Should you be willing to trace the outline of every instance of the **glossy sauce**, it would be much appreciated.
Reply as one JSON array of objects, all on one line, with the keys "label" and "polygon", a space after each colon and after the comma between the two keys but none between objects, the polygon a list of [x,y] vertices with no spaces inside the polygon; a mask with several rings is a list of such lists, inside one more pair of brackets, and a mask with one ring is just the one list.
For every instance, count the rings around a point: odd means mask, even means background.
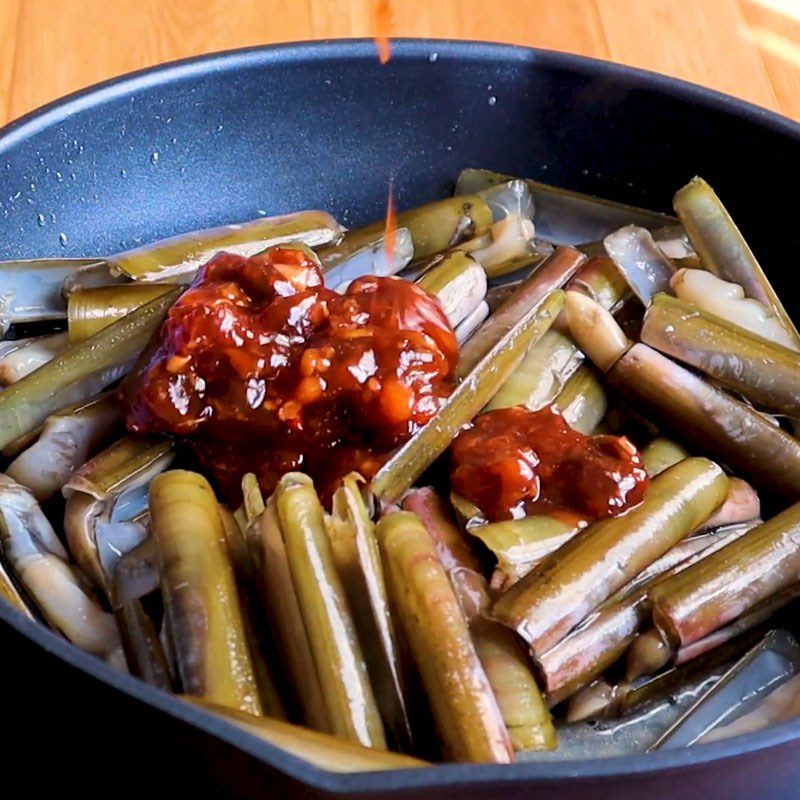
[{"label": "glossy sauce", "polygon": [[175,302],[159,332],[157,344],[122,386],[128,429],[141,433],[161,432],[189,436],[198,456],[232,498],[238,497],[240,479],[247,470],[255,473],[264,492],[270,492],[281,475],[291,470],[303,470],[313,477],[324,494],[345,473],[356,468],[369,479],[393,450],[429,420],[452,390],[458,354],[456,338],[437,300],[412,283],[393,278],[363,277],[353,282],[343,296],[324,287],[320,270],[305,251],[280,247],[249,259],[222,252],[202,268],[191,287]]},{"label": "glossy sauce", "polygon": [[648,486],[648,479],[637,450],[626,437],[604,436],[590,437],[573,430],[555,407],[549,406],[534,412],[520,406],[490,411],[477,417],[471,426],[460,433],[451,446],[451,488],[478,506],[490,520],[512,519],[535,514],[550,514],[587,522],[619,514],[641,501]]}]

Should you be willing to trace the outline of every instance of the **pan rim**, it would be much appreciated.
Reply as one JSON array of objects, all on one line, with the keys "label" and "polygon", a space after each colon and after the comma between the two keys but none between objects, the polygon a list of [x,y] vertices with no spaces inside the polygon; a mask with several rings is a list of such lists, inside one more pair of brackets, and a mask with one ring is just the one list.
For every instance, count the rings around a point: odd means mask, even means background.
[{"label": "pan rim", "polygon": [[[5,605],[0,605],[0,620],[59,659],[159,711],[220,738],[297,781],[324,792],[354,794],[489,785],[547,785],[565,781],[605,780],[623,776],[647,777],[662,772],[703,766],[762,751],[800,739],[800,718],[769,729],[696,748],[582,761],[523,762],[512,765],[445,764],[428,769],[344,774],[327,772],[288,754],[225,721],[116,670]],[[152,88],[216,73],[325,60],[375,61],[374,44],[370,38],[308,41],[227,50],[158,65],[104,81],[54,101],[0,128],[0,156],[9,156],[18,144],[82,111],[98,107],[110,101]],[[403,38],[393,40],[393,58],[400,62],[427,59],[435,51],[440,59],[524,64],[537,68],[567,71],[591,77],[619,77],[633,89],[641,88],[670,96],[683,102],[743,119],[800,143],[800,125],[782,115],[737,98],[689,82],[645,70],[578,55],[514,45],[462,40]]]}]

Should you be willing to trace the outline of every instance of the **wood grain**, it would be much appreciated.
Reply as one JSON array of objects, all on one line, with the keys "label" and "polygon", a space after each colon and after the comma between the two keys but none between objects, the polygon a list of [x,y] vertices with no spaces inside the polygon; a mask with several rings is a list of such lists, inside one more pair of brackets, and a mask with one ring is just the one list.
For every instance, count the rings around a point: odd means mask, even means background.
[{"label": "wood grain", "polygon": [[9,102],[15,67],[15,52],[18,40],[18,24],[22,0],[5,0],[0,3],[0,125],[11,117]]},{"label": "wood grain", "polygon": [[307,38],[310,27],[310,13],[307,3],[278,0],[24,0],[18,26],[15,73],[26,78],[15,80],[10,93],[10,115],[17,116],[49,100],[86,85],[133,70],[170,60],[228,48]]},{"label": "wood grain", "polygon": [[786,0],[774,2],[756,2],[752,0],[741,0],[748,36],[758,48],[781,109],[783,113],[796,119],[800,119],[800,0]]},{"label": "wood grain", "polygon": [[[484,0],[432,0],[428,2],[394,0],[394,34],[398,36],[469,39],[480,39],[562,50],[601,57],[607,57],[607,49],[594,0],[503,0],[501,5],[489,3]],[[347,36],[371,36],[373,32],[373,0],[311,0],[313,36],[323,38]]]},{"label": "wood grain", "polygon": [[603,26],[612,60],[639,66],[647,63],[649,69],[712,87],[778,111],[778,100],[757,47],[747,35],[747,27],[738,0],[704,0],[692,2],[676,2],[672,0],[646,0],[637,4],[625,0],[597,0]]},{"label": "wood grain", "polygon": [[[394,35],[493,40],[569,51],[636,65],[701,83],[800,118],[800,0],[503,0],[498,4],[481,0],[394,0]],[[0,123],[89,84],[164,61],[229,48],[303,39],[369,36],[374,33],[373,0],[0,0]]]}]

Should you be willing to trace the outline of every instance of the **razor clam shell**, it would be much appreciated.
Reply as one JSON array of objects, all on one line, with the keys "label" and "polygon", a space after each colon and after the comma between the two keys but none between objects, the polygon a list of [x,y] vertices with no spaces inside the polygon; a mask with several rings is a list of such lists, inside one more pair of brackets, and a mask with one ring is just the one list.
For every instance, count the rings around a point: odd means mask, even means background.
[{"label": "razor clam shell", "polygon": [[65,319],[66,315],[66,306],[62,292],[62,286],[65,280],[79,269],[91,264],[97,263],[97,259],[31,259],[0,262],[0,334],[4,334],[12,324],[23,322],[35,322]]},{"label": "razor clam shell", "polygon": [[119,636],[114,618],[100,607],[86,590],[47,518],[29,491],[4,475],[0,475],[0,539],[8,561],[48,622],[77,646],[91,653],[105,657],[112,656],[119,646]]},{"label": "razor clam shell", "polygon": [[[650,229],[656,229],[677,224],[678,220],[674,217],[608,200],[583,193],[560,188],[529,179],[524,180],[532,193],[535,209],[534,218],[539,236],[554,243],[575,245],[597,242],[616,229],[627,224],[637,224]],[[467,168],[459,174],[456,186],[456,194],[484,193],[500,183],[514,180],[512,176],[504,175],[483,169]]]},{"label": "razor clam shell", "polygon": [[555,751],[529,752],[518,753],[518,761],[526,762],[588,760],[643,753],[656,741],[671,724],[695,702],[700,695],[717,681],[725,671],[718,667],[698,679],[688,683],[678,691],[657,702],[651,703],[621,718],[590,722],[558,723],[557,728],[559,746]]},{"label": "razor clam shell", "polygon": [[670,280],[674,273],[674,266],[657,245],[649,231],[644,228],[629,225],[611,234],[604,239],[605,249],[636,295],[645,306],[649,304],[650,298],[657,292],[670,292]]},{"label": "razor clam shell", "polygon": [[773,690],[800,672],[800,645],[794,637],[785,630],[776,630],[769,633],[734,664],[717,682],[701,695],[691,707],[687,709],[649,749],[653,751],[678,749],[692,745],[716,728],[731,722],[751,710]]},{"label": "razor clam shell", "polygon": [[525,180],[510,177],[506,182],[485,188],[476,193],[484,199],[492,212],[495,223],[513,215],[525,218],[532,219],[534,215],[534,198]]},{"label": "razor clam shell", "polygon": [[[406,228],[397,228],[394,253],[390,256],[386,248],[385,235],[376,236],[373,242],[365,244],[351,253],[339,255],[336,247],[325,248],[327,252],[320,252],[320,257],[326,285],[335,287],[336,291],[343,292],[353,280],[366,275],[375,275],[381,277],[393,276],[406,267],[412,260],[414,253],[413,242],[410,231]],[[339,246],[344,246],[347,241],[347,233]]]},{"label": "razor clam shell", "polygon": [[19,454],[7,468],[6,473],[17,482],[30,488],[39,502],[46,500],[65,485],[76,468],[85,462],[91,452],[107,438],[119,422],[119,408],[107,396],[80,408],[73,409],[71,413],[57,413],[48,418],[37,440]]},{"label": "razor clam shell", "polygon": [[800,707],[797,702],[800,698],[800,675],[795,675],[766,696],[756,707],[739,717],[735,721],[716,727],[700,739],[698,743],[706,743],[729,738],[763,729],[797,717],[800,713]]},{"label": "razor clam shell", "polygon": [[457,340],[460,345],[467,341],[470,337],[488,317],[490,313],[490,309],[487,302],[483,300],[468,314],[466,315],[456,327],[455,331]]},{"label": "razor clam shell", "polygon": [[19,340],[19,347],[9,347],[5,355],[0,358],[0,386],[7,386],[17,382],[50,361],[69,345],[68,333],[57,333],[48,335]]}]

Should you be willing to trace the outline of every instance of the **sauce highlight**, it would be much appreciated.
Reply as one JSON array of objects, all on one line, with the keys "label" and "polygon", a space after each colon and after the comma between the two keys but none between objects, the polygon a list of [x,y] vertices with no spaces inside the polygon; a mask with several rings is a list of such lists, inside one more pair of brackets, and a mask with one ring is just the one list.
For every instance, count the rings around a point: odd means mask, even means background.
[{"label": "sauce highlight", "polygon": [[458,435],[451,446],[451,485],[453,490],[478,506],[490,521],[512,519],[535,514],[567,515],[578,521],[589,522],[621,513],[641,501],[649,482],[638,452],[626,437],[604,436],[590,437],[573,430],[554,406],[547,406],[537,412],[518,406],[485,412]]}]

